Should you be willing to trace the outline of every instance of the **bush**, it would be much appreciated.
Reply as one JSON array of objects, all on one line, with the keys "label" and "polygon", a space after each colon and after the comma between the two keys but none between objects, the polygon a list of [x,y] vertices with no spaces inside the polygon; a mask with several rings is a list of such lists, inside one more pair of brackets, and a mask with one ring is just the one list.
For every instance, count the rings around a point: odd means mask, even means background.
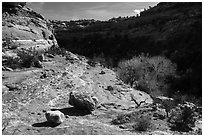
[{"label": "bush", "polygon": [[137,131],[147,131],[150,127],[151,129],[151,123],[152,125],[151,121],[151,117],[147,116],[145,116],[141,117],[140,119],[138,119],[137,123],[133,125],[133,129]]},{"label": "bush", "polygon": [[102,53],[99,55],[98,56],[94,55],[92,60],[97,63],[99,63],[103,66],[108,68],[112,68],[114,65],[113,58],[108,57],[104,57],[106,56]]},{"label": "bush", "polygon": [[186,106],[184,107],[173,111],[168,121],[170,124],[171,130],[176,131],[180,131],[187,132],[193,129],[191,128],[195,126],[195,120],[196,122],[194,111],[192,108]]},{"label": "bush", "polygon": [[39,61],[39,57],[40,57],[39,53],[34,49],[30,49],[32,48],[28,49],[22,49],[16,50],[17,56],[18,57],[5,57],[5,63],[4,61],[3,65],[9,67],[13,69],[20,68],[28,68],[32,66],[36,66],[36,65]]},{"label": "bush", "polygon": [[117,125],[121,124],[134,122],[137,121],[139,115],[140,115],[142,114],[136,111],[134,112],[133,112],[126,114],[119,114],[116,118],[111,121],[112,124]]},{"label": "bush", "polygon": [[13,41],[14,38],[13,37],[9,38],[7,37],[3,39],[2,40],[2,48],[5,49],[15,49],[20,46],[20,44],[16,42]]},{"label": "bush", "polygon": [[2,63],[2,65],[13,69],[19,68],[20,64],[20,59],[16,57],[4,57],[5,62],[4,60]]},{"label": "bush", "polygon": [[19,50],[17,51],[17,55],[18,55],[20,59],[20,63],[21,67],[29,68],[30,67],[34,65],[34,63],[38,60],[37,56],[38,58],[38,52],[34,49],[22,49],[24,50]]},{"label": "bush", "polygon": [[18,43],[13,42],[12,39],[13,38],[6,38],[3,40],[2,47],[3,45],[3,50],[6,51],[5,49],[15,49],[17,50],[14,51],[18,54],[17,55],[16,57],[12,56],[5,56],[3,57],[5,62],[3,62],[3,66],[4,65],[13,69],[15,69],[21,67],[28,67],[32,66],[32,64],[34,60],[34,58],[38,55],[37,51],[34,50],[36,49],[22,49],[22,50],[20,49],[16,49],[18,46],[19,46]]},{"label": "bush", "polygon": [[47,50],[46,53],[54,55],[60,55],[65,56],[66,55],[66,51],[68,51],[64,48],[56,47],[57,46],[53,46]]},{"label": "bush", "polygon": [[129,123],[130,121],[130,117],[128,115],[122,114],[124,115],[118,115],[117,118],[112,120],[111,123],[115,125],[124,124],[125,123]]},{"label": "bush", "polygon": [[130,86],[134,87],[139,90],[142,90],[148,93],[153,94],[158,94],[162,93],[163,94],[166,92],[170,91],[170,85],[171,81],[176,75],[176,65],[173,63],[168,59],[164,57],[160,57],[160,56],[155,57],[139,56],[140,57],[135,57],[129,60],[123,61],[119,63],[117,71],[119,78],[125,82],[125,83],[130,84]]}]

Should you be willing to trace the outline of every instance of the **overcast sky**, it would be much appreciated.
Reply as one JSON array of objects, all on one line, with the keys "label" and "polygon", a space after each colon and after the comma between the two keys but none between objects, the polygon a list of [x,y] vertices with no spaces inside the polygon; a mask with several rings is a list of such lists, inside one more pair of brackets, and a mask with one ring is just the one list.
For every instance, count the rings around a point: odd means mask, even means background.
[{"label": "overcast sky", "polygon": [[142,9],[147,8],[150,6],[154,6],[159,2],[29,2],[27,5],[36,11],[42,14],[45,18],[49,19],[66,20],[90,19],[101,20],[107,20],[113,17],[117,17],[122,16],[120,17],[127,16],[131,16],[135,15],[137,11]]}]

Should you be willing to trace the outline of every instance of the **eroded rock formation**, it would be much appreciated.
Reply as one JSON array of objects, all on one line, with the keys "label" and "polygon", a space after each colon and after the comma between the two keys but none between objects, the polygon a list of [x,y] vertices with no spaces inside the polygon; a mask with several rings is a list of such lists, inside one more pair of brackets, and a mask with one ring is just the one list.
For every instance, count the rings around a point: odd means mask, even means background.
[{"label": "eroded rock formation", "polygon": [[26,49],[31,48],[35,48],[36,50],[43,51],[48,48],[52,46],[57,46],[57,42],[54,36],[47,26],[47,20],[41,15],[30,8],[26,7],[26,3],[24,2],[5,2],[7,3],[3,3],[2,12],[2,33],[3,47],[3,51],[15,51],[15,49],[24,48]]}]

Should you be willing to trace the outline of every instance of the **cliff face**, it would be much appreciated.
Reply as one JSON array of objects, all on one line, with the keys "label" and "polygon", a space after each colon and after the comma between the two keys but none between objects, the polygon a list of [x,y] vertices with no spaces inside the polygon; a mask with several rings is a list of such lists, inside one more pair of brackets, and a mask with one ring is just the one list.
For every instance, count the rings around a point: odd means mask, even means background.
[{"label": "cliff face", "polygon": [[57,45],[57,42],[54,36],[47,26],[47,22],[44,17],[31,9],[27,7],[25,2],[6,2],[1,5],[3,5],[2,10],[2,35],[3,45],[8,45],[8,42],[12,43],[11,47],[3,46],[3,50],[5,51],[9,51],[21,48],[25,48],[26,49],[31,48],[31,47],[36,49],[37,50],[44,50],[54,45],[58,46]]}]

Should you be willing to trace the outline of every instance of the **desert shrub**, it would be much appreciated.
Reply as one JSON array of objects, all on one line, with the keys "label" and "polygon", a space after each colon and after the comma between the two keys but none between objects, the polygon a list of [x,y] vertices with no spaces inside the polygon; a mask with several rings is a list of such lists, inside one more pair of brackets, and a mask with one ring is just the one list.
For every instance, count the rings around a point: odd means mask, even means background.
[{"label": "desert shrub", "polygon": [[130,119],[128,115],[118,115],[117,118],[112,120],[111,123],[115,125],[127,123],[131,120]]},{"label": "desert shrub", "polygon": [[99,55],[94,55],[92,59],[93,61],[101,64],[101,65],[110,69],[114,66],[113,58],[108,57],[104,57],[106,56],[102,53]]},{"label": "desert shrub", "polygon": [[193,109],[187,106],[184,107],[179,109],[178,108],[172,111],[172,113],[168,121],[169,123],[169,127],[170,125],[171,130],[176,131],[180,131],[187,132],[191,130],[192,130],[192,129],[195,125],[195,120],[196,122],[194,111]]},{"label": "desert shrub", "polygon": [[10,48],[8,47],[12,44],[12,40],[9,38],[4,38],[6,39],[2,39],[2,47],[5,48]]},{"label": "desert shrub", "polygon": [[40,61],[39,60],[39,56],[38,52],[34,49],[30,49],[32,48],[28,49],[22,49],[16,50],[17,56],[18,57],[4,57],[5,61],[3,64],[5,66],[9,67],[13,69],[20,68],[28,68],[32,66],[35,66],[36,62]]},{"label": "desert shrub", "polygon": [[60,55],[65,56],[66,54],[66,49],[65,48],[61,48],[56,46],[53,46],[47,50],[46,53],[49,54],[56,55]]},{"label": "desert shrub", "polygon": [[132,59],[124,61],[121,61],[118,65],[117,73],[120,79],[124,81],[125,83],[129,84],[137,89],[142,90],[148,93],[154,94],[158,91],[158,94],[163,94],[166,92],[170,90],[170,85],[171,81],[176,75],[176,65],[173,63],[168,59],[164,57],[156,56],[158,57],[151,57],[145,56],[141,56],[132,58]]},{"label": "desert shrub", "polygon": [[138,120],[133,126],[133,129],[137,131],[146,131],[151,128],[152,123],[151,122],[151,117],[149,116],[143,116],[139,119]]},{"label": "desert shrub", "polygon": [[93,57],[93,61],[96,62],[97,62],[104,66],[107,66],[105,56],[104,58],[104,54],[99,54],[101,55],[95,56]]},{"label": "desert shrub", "polygon": [[27,49],[19,50],[17,51],[17,55],[20,59],[20,63],[21,67],[29,68],[29,67],[33,66],[36,61],[38,61],[38,52],[34,49],[33,49],[29,48],[31,49]]},{"label": "desert shrub", "polygon": [[[19,49],[18,49],[13,52],[16,52],[17,56],[13,57],[15,56],[5,56],[3,57],[5,62],[3,62],[3,65],[11,68],[14,69],[21,67],[28,67],[32,66],[32,64],[34,60],[38,54],[36,50],[31,48],[29,49],[21,49],[23,50]],[[5,38],[3,41],[2,45],[4,50],[5,52],[6,50],[4,49],[16,49],[19,45],[11,40],[13,39],[11,38]]]},{"label": "desert shrub", "polygon": [[136,112],[132,112],[127,114],[119,114],[116,118],[111,121],[112,124],[117,125],[127,123],[134,122],[138,119],[139,113],[140,112],[134,111]]},{"label": "desert shrub", "polygon": [[178,93],[173,93],[175,94],[171,97],[174,98],[175,102],[178,104],[182,104],[186,102],[190,102],[199,106],[202,106],[202,97],[197,97],[193,95],[184,94]]},{"label": "desert shrub", "polygon": [[4,60],[6,61],[2,62],[3,67],[4,66],[6,66],[10,68],[15,69],[19,67],[20,65],[20,59],[17,57],[4,57]]},{"label": "desert shrub", "polygon": [[20,46],[19,43],[14,42],[12,39],[14,39],[12,37],[10,38],[7,37],[7,38],[2,39],[2,47],[6,49],[6,48],[9,49],[15,49]]}]

